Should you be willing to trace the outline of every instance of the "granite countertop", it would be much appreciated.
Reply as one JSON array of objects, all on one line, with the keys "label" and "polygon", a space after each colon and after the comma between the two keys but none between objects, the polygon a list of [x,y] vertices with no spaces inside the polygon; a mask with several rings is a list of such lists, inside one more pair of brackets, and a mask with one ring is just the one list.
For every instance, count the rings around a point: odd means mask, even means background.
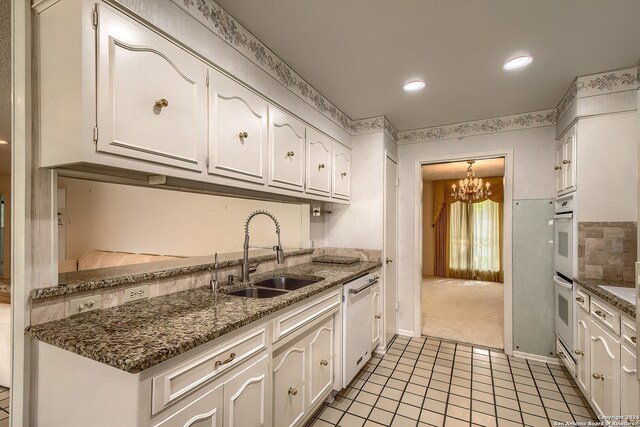
[{"label": "granite countertop", "polygon": [[251,277],[253,282],[285,274],[292,277],[305,278],[325,278],[314,284],[273,298],[257,299],[238,297],[219,292],[215,295],[206,287],[130,303],[115,307],[76,315],[64,319],[28,327],[24,332],[27,336],[131,373],[138,373],[169,359],[291,305],[380,267],[380,263],[362,261],[351,265],[339,265],[308,263],[271,271]]},{"label": "granite countertop", "polygon": [[[127,284],[213,269],[214,263],[214,255],[208,256],[195,257],[113,267],[64,273],[59,275],[59,285],[45,288],[32,289],[30,296],[32,300],[45,298]],[[219,268],[242,264],[243,256],[242,252],[219,254]],[[250,250],[250,262],[254,263],[272,260],[276,258],[273,250]],[[289,256],[314,253],[314,249],[285,249],[285,255]]]},{"label": "granite countertop", "polygon": [[600,287],[600,285],[607,286],[615,286],[631,288],[635,286],[631,283],[624,283],[607,281],[599,279],[580,279],[574,278],[574,282],[589,292],[600,298],[619,309],[626,314],[634,318],[636,317],[636,306],[633,304],[615,295],[607,290]]}]

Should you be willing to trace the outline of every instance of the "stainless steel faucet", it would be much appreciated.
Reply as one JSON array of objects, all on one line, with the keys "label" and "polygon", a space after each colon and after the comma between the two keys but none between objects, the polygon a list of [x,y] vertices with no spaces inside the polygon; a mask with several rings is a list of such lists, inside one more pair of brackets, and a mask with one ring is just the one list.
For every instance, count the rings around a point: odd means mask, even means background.
[{"label": "stainless steel faucet", "polygon": [[250,214],[245,222],[244,228],[245,234],[243,250],[242,277],[242,282],[248,282],[250,273],[255,272],[255,268],[250,268],[249,263],[249,223],[256,215],[265,215],[271,218],[274,222],[276,227],[277,241],[277,246],[273,246],[273,249],[276,253],[276,260],[278,264],[284,263],[285,256],[282,248],[280,236],[280,228],[279,223],[275,216],[269,212],[264,210],[259,210]]}]

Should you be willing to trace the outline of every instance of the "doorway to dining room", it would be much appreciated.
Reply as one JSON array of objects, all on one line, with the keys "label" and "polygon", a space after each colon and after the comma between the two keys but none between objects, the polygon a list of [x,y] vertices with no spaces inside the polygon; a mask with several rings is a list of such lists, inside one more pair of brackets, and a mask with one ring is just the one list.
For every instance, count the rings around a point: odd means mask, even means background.
[{"label": "doorway to dining room", "polygon": [[504,348],[504,304],[503,231],[504,179],[505,161],[504,157],[422,165],[422,211],[423,215],[422,264],[422,334],[500,349]]}]

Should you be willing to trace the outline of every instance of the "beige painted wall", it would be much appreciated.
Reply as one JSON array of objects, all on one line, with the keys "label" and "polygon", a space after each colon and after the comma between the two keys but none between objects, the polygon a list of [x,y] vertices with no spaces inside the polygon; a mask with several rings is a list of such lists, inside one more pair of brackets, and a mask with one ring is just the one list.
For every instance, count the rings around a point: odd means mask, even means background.
[{"label": "beige painted wall", "polygon": [[423,248],[422,275],[434,275],[434,268],[435,250],[434,246],[435,234],[435,230],[432,226],[433,216],[433,181],[423,181]]},{"label": "beige painted wall", "polygon": [[11,176],[0,176],[0,193],[4,193],[5,205],[5,210],[4,208],[5,215],[4,222],[3,255],[4,268],[2,278],[11,278]]},{"label": "beige painted wall", "polygon": [[[254,210],[263,209],[273,213],[280,222],[283,247],[309,247],[309,205],[278,203],[156,189],[60,178],[59,187],[66,188],[66,259],[76,259],[86,250],[92,249],[185,256],[193,256],[242,251],[245,218]],[[274,223],[265,216],[259,216],[252,220],[250,229],[251,245],[273,246],[276,242]]]}]

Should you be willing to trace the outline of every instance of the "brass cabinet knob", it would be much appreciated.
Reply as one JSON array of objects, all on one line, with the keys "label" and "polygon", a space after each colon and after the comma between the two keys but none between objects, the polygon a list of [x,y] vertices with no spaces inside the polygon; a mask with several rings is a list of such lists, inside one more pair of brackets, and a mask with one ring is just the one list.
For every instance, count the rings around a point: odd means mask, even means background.
[{"label": "brass cabinet knob", "polygon": [[581,297],[577,297],[575,298],[577,302],[584,303],[584,299]]},{"label": "brass cabinet knob", "polygon": [[597,311],[596,309],[595,314],[603,318],[606,318],[606,316],[602,311],[598,310]]},{"label": "brass cabinet knob", "polygon": [[242,140],[246,138],[248,138],[248,133],[246,132],[240,132],[239,134],[239,138]]},{"label": "brass cabinet knob", "polygon": [[601,380],[604,381],[605,379],[604,375],[599,374],[595,373],[594,374],[593,372],[592,377],[597,380]]},{"label": "brass cabinet knob", "polygon": [[583,356],[584,354],[584,352],[580,350],[575,350],[574,353],[579,356]]},{"label": "brass cabinet knob", "polygon": [[167,99],[161,98],[163,99],[160,99],[155,101],[155,108],[160,109],[160,110],[165,107],[168,107],[169,104]]},{"label": "brass cabinet knob", "polygon": [[558,355],[558,356],[562,358],[566,358],[566,356],[563,352],[559,352]]},{"label": "brass cabinet knob", "polygon": [[392,263],[393,261],[393,260],[387,257],[385,261],[386,264]]},{"label": "brass cabinet knob", "polygon": [[296,396],[298,392],[297,391],[295,388],[291,387],[288,390],[288,394],[292,396]]},{"label": "brass cabinet knob", "polygon": [[318,165],[318,169],[322,169],[325,168],[325,164],[322,163]]},{"label": "brass cabinet knob", "polygon": [[382,317],[380,316],[382,315],[379,314],[375,315],[376,320],[377,319],[380,319]]},{"label": "brass cabinet knob", "polygon": [[636,336],[632,336],[631,338],[630,336],[631,341],[635,344],[636,344]]},{"label": "brass cabinet knob", "polygon": [[554,168],[555,171],[556,169],[556,171],[561,169],[561,167],[556,165]]},{"label": "brass cabinet knob", "polygon": [[326,366],[328,365],[328,361],[324,359],[323,358],[320,362],[321,367],[322,366]]},{"label": "brass cabinet knob", "polygon": [[562,163],[566,165],[566,164],[570,164],[572,162],[569,160],[563,160],[563,161]]},{"label": "brass cabinet knob", "polygon": [[293,151],[289,151],[286,153],[287,157],[293,157],[295,153]]},{"label": "brass cabinet knob", "polygon": [[341,174],[341,178],[342,176],[343,178],[348,174],[346,172],[342,172]]}]

